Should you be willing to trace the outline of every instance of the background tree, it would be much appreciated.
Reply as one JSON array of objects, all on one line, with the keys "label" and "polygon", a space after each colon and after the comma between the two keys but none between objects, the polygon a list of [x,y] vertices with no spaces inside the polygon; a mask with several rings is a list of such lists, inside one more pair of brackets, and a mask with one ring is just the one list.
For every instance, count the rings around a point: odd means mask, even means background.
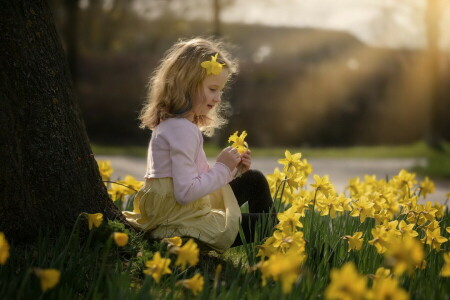
[{"label": "background tree", "polygon": [[121,217],[120,213],[108,197],[105,186],[101,180],[96,162],[93,156],[73,88],[67,63],[54,24],[52,16],[46,0],[0,0],[0,23],[2,30],[0,41],[2,56],[1,65],[0,160],[2,165],[0,173],[0,231],[4,231],[9,241],[27,241],[34,238],[40,229],[71,226],[80,212],[103,212],[106,217],[111,219]]}]

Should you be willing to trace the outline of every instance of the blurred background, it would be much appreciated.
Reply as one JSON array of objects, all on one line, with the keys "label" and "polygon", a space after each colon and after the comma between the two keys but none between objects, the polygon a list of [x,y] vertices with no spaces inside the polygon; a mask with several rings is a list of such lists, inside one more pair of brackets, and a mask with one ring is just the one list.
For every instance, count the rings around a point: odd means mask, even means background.
[{"label": "blurred background", "polygon": [[249,145],[256,147],[335,147],[365,145],[403,145],[421,141],[436,149],[442,149],[450,138],[450,1],[441,0],[283,0],[49,0],[58,30],[66,52],[91,142],[104,145],[147,145],[151,133],[138,128],[137,116],[146,96],[148,79],[164,52],[178,39],[199,36],[213,36],[222,38],[230,45],[228,49],[240,62],[240,74],[227,91],[226,99],[231,103],[232,109],[228,125],[209,142],[224,146],[229,135],[236,130],[247,130]]}]

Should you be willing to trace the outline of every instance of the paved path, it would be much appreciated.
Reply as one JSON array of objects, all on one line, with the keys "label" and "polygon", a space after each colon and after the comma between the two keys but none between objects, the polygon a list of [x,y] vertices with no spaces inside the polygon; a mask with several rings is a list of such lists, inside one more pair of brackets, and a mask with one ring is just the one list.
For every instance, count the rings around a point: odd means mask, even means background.
[{"label": "paved path", "polygon": [[[417,165],[423,165],[427,162],[422,158],[401,158],[365,159],[318,158],[314,159],[308,159],[308,162],[312,164],[313,170],[313,174],[317,174],[321,176],[328,175],[335,186],[338,192],[344,191],[349,179],[358,176],[362,179],[365,174],[375,175],[379,178],[390,178],[398,173],[402,168],[407,169]],[[122,156],[106,156],[98,155],[95,159],[102,160],[110,160],[114,171],[112,178],[114,180],[123,177],[128,174],[133,176],[141,181],[146,169],[146,160],[141,158]],[[268,157],[262,158],[254,158],[252,164],[252,168],[260,170],[265,174],[273,173],[275,167],[280,166],[277,162],[278,158]],[[450,187],[450,180],[434,180],[436,187],[436,192],[425,199],[431,201],[445,202],[445,195]],[[214,159],[210,158],[210,164],[214,163]],[[424,179],[419,177],[418,180]]]}]

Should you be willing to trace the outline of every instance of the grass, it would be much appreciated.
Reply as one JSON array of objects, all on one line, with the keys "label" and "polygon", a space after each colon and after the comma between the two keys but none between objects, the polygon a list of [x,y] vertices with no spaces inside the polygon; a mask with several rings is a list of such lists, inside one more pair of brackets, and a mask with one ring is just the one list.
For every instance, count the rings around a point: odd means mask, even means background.
[{"label": "grass", "polygon": [[[368,278],[381,266],[388,268],[390,263],[367,242],[372,239],[372,230],[376,225],[373,217],[362,220],[358,217],[352,217],[348,211],[339,214],[335,219],[326,214],[322,216],[316,199],[317,191],[312,190],[314,197],[308,200],[313,204],[300,219],[304,226],[301,230],[304,236],[307,258],[295,280],[291,293],[284,293],[280,280],[267,279],[267,284],[262,285],[262,269],[253,268],[262,260],[257,255],[265,236],[271,235],[273,229],[264,230],[259,227],[256,242],[230,249],[222,254],[205,251],[201,254],[199,263],[184,270],[173,266],[176,256],[167,250],[167,244],[149,239],[141,232],[130,231],[117,221],[105,221],[98,227],[88,231],[86,216],[79,216],[70,233],[62,227],[59,236],[49,237],[44,229],[39,236],[37,243],[30,245],[11,245],[10,257],[4,265],[0,265],[0,299],[7,299],[278,299],[323,299],[325,290],[331,284],[330,273],[348,262],[354,263],[360,276],[366,276],[370,288],[373,280]],[[397,277],[399,286],[409,293],[412,299],[446,299],[450,293],[450,277],[442,277],[438,275],[444,264],[443,253],[450,252],[450,242],[443,242],[439,251],[427,244],[422,246],[425,252],[426,266]],[[172,260],[171,274],[163,276],[159,283],[151,277],[143,274],[147,262],[157,252]],[[430,208],[420,208],[427,217],[424,224],[415,223],[414,228],[419,234],[418,239],[425,237],[425,227],[432,224],[435,217],[441,229],[440,234],[448,239],[450,235],[445,229],[450,226],[450,213],[446,205],[441,217],[434,214]],[[35,268],[54,268],[61,271],[61,279],[55,287],[45,292],[41,291],[39,281],[34,272]],[[190,278],[198,272],[205,280],[203,290],[196,296],[177,282]],[[348,242],[342,238],[358,231],[363,233],[364,242],[360,251],[348,251]],[[112,239],[112,232],[126,232],[130,238],[128,244],[123,247],[116,246]],[[132,207],[134,194],[115,201],[119,209]],[[280,207],[280,213],[291,206],[283,206],[277,197],[274,207]],[[392,220],[406,220],[407,214],[394,214]],[[410,189],[420,194],[414,187]]]},{"label": "grass", "polygon": [[[357,231],[363,231],[365,236],[369,236],[370,229],[374,224],[373,219],[360,224],[358,219],[344,215],[335,219],[327,217],[316,218],[314,229],[307,229],[305,235],[310,242],[308,246],[308,260],[290,295],[282,294],[280,283],[269,281],[269,285],[261,286],[261,275],[259,271],[252,271],[243,247],[231,249],[221,256],[213,253],[201,255],[200,264],[182,271],[178,268],[172,268],[173,274],[164,276],[159,284],[150,277],[142,274],[146,260],[150,259],[157,250],[174,260],[173,255],[168,255],[164,244],[145,239],[142,234],[127,231],[122,224],[111,221],[89,232],[87,237],[81,238],[78,229],[71,235],[62,230],[60,236],[53,238],[41,234],[36,245],[14,247],[8,263],[0,268],[0,294],[3,299],[100,299],[274,299],[322,299],[324,290],[330,282],[329,273],[334,268],[338,268],[348,261],[353,261],[357,266],[360,274],[374,274],[377,268],[383,264],[383,258],[366,242],[360,252],[347,252],[346,242],[338,237]],[[440,253],[429,250],[427,257],[428,264],[426,270],[416,270],[413,276],[402,276],[400,282],[402,287],[409,292],[413,299],[443,299],[450,294],[450,279],[437,276],[444,262]],[[44,293],[40,290],[39,281],[32,271],[34,267],[47,268],[54,268],[62,270],[61,282],[54,288]],[[196,296],[175,283],[180,280],[192,277],[196,272],[205,276],[205,285],[202,292]],[[111,243],[109,236],[114,231],[125,231],[130,234],[130,241],[127,246],[120,248]],[[442,227],[450,225],[448,210],[443,219]],[[223,268],[218,278],[215,274],[218,263]],[[448,242],[441,252],[450,251]],[[305,225],[312,215],[308,214],[304,219]],[[79,222],[80,227],[87,226],[83,222]]]}]

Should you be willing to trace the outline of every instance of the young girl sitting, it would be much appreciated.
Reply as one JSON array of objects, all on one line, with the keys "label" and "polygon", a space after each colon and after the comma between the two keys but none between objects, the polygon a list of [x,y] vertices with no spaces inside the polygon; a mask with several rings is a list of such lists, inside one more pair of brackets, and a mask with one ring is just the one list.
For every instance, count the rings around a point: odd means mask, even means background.
[{"label": "young girl sitting", "polygon": [[[140,116],[141,127],[152,130],[148,151],[147,170],[145,176],[145,184],[135,197],[133,212],[123,212],[127,219],[137,229],[148,232],[150,236],[156,239],[175,236],[193,237],[221,252],[232,246],[240,245],[242,242],[238,233],[240,220],[247,242],[253,241],[255,223],[257,219],[271,212],[273,203],[267,181],[261,172],[250,170],[252,154],[248,151],[241,155],[235,148],[227,147],[219,154],[214,165],[209,168],[203,146],[203,134],[210,137],[217,128],[227,123],[220,115],[221,107],[221,94],[229,78],[237,72],[237,64],[218,42],[197,38],[179,42],[170,48],[151,78],[149,96]],[[249,214],[241,214],[239,206],[247,201],[249,205]],[[243,174],[233,180],[237,173]]]}]

